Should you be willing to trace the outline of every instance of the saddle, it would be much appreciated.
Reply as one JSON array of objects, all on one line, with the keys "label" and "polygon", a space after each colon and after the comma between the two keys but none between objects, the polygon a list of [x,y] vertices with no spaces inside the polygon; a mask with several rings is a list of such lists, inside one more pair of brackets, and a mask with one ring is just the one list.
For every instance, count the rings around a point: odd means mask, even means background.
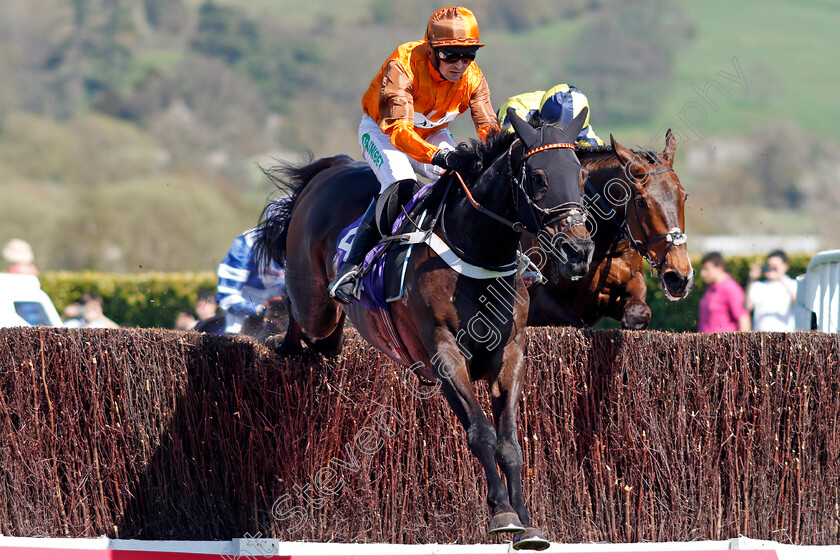
[{"label": "saddle", "polygon": [[[446,187],[445,191],[432,194],[437,182],[424,185],[401,209],[401,213],[392,221],[391,235],[386,237],[365,256],[362,268],[363,272],[357,294],[357,301],[368,311],[386,310],[388,303],[401,300],[405,297],[405,276],[413,245],[425,243],[452,269],[459,274],[472,278],[489,279],[506,276],[520,272],[529,284],[533,282],[544,283],[545,279],[526,254],[518,252],[516,261],[501,269],[489,270],[463,260],[451,250],[445,241],[432,232],[434,225],[442,212],[451,182]],[[337,246],[338,268],[343,265],[358,226],[361,221],[361,217],[341,232]],[[406,218],[410,215],[417,217],[416,222]]]},{"label": "saddle", "polygon": [[[393,237],[418,232],[429,215],[429,210],[423,207],[429,197],[435,183],[425,185],[404,205],[405,211],[400,213],[392,222],[391,236],[386,237],[365,256],[362,268],[364,273],[360,281],[358,303],[370,311],[387,308],[388,303],[405,298],[404,280],[409,259],[411,255],[413,244],[406,244]],[[339,234],[337,249],[338,268],[342,267],[360,222],[361,216]],[[409,212],[418,216],[416,223],[405,218]]]}]

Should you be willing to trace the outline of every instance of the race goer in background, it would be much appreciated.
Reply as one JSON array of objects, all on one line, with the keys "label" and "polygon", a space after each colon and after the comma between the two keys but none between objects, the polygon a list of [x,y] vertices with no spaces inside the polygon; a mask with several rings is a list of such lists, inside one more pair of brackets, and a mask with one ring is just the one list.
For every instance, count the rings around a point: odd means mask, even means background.
[{"label": "race goer in background", "polygon": [[194,308],[195,310],[195,315],[200,322],[217,316],[218,305],[217,304],[213,292],[206,289],[199,290]]},{"label": "race goer in background", "polygon": [[[372,81],[362,100],[364,114],[359,127],[359,138],[365,160],[369,163],[380,183],[380,196],[388,196],[400,190],[419,190],[416,173],[430,179],[438,179],[443,169],[460,170],[472,164],[472,159],[455,150],[456,143],[448,127],[450,122],[469,108],[478,136],[483,140],[490,131],[498,129],[498,122],[490,101],[490,89],[480,69],[474,62],[478,49],[483,46],[479,39],[479,28],[474,14],[465,7],[446,7],[432,15],[427,27],[425,40],[402,44],[390,55]],[[376,218],[376,198],[369,205],[357,230],[344,264],[329,287],[329,294],[342,303],[349,303],[352,299],[361,263],[366,253],[374,247],[381,237]]]},{"label": "race goer in background", "polygon": [[70,328],[119,328],[119,325],[104,315],[102,298],[97,292],[89,292],[82,295],[78,301],[67,306],[62,313],[64,319],[63,326]]},{"label": "race goer in background", "polygon": [[8,271],[11,273],[20,274],[38,275],[38,270],[34,264],[34,256],[30,244],[24,240],[15,238],[7,242],[2,251],[3,258],[10,263]]},{"label": "race goer in background", "polygon": [[78,301],[68,304],[61,313],[62,324],[64,327],[71,328],[79,328],[84,326],[84,321],[82,317],[82,307]]},{"label": "race goer in background", "polygon": [[713,252],[707,254],[702,258],[700,274],[707,287],[699,305],[698,332],[704,333],[746,331],[750,331],[750,319],[748,311],[744,308],[744,292],[740,285],[726,272],[726,264],[720,253]]},{"label": "race goer in background", "polygon": [[218,306],[215,300],[215,295],[211,290],[201,289],[198,293],[195,305],[195,317],[199,320],[192,329],[201,332],[206,332],[216,334],[220,334],[224,332],[225,328],[225,314],[217,314]]},{"label": "race goer in background", "polygon": [[273,262],[268,270],[262,270],[255,258],[253,244],[257,227],[244,232],[234,240],[228,253],[218,267],[218,283],[216,297],[217,304],[224,311],[225,323],[224,333],[235,334],[240,332],[243,323],[247,317],[261,314],[265,302],[275,297],[285,297],[285,270],[279,265]]},{"label": "race goer in background", "polygon": [[174,325],[175,330],[182,330],[187,331],[193,329],[197,323],[196,319],[188,310],[183,310],[178,313]]},{"label": "race goer in background", "polygon": [[[781,250],[775,250],[767,256],[764,267],[757,263],[752,264],[749,274],[749,281],[746,297],[746,309],[753,312],[753,327],[754,331],[791,332],[795,330],[794,307],[796,299],[796,281],[787,275],[789,265],[786,253]],[[765,280],[759,281],[763,274]]]},{"label": "race goer in background", "polygon": [[[578,115],[582,109],[590,107],[587,98],[577,87],[567,84],[560,84],[547,91],[536,91],[517,95],[510,98],[500,107],[497,117],[504,127],[510,126],[507,111],[508,107],[513,107],[517,115],[528,122],[538,110],[542,121],[547,123],[554,122],[558,123],[561,127],[566,125]],[[576,140],[579,145],[586,146],[603,145],[603,141],[596,135],[590,124],[591,108],[583,127]]]}]

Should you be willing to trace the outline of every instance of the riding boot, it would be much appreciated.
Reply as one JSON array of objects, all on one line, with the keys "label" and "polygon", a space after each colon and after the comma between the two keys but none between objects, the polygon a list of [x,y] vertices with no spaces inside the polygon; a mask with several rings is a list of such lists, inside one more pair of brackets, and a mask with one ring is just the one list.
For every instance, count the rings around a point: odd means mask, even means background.
[{"label": "riding boot", "polygon": [[357,282],[363,260],[367,253],[376,246],[381,236],[376,224],[376,200],[373,200],[362,218],[357,229],[350,248],[346,256],[345,261],[328,288],[330,296],[341,303],[350,304],[354,296]]}]

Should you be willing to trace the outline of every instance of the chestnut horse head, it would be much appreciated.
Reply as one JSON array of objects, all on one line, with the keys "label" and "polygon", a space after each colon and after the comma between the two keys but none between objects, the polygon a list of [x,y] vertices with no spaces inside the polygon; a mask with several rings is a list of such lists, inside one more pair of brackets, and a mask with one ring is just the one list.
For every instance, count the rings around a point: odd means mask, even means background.
[{"label": "chestnut horse head", "polygon": [[[677,141],[670,129],[666,133],[666,148],[660,153],[645,151],[634,152],[624,147],[611,136],[611,145],[623,169],[626,189],[618,198],[623,201],[623,218],[624,230],[632,245],[659,275],[663,291],[669,300],[678,300],[687,296],[693,284],[694,271],[688,256],[685,229],[685,204],[687,194],[673,169],[673,164]],[[614,183],[608,190],[611,199],[617,195]]]}]

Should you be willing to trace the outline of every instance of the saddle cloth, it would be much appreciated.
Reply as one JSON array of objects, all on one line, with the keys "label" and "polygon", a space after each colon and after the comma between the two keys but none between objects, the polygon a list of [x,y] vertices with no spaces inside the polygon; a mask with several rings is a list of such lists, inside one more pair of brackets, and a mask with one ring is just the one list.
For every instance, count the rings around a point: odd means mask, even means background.
[{"label": "saddle cloth", "polygon": [[[379,244],[366,255],[363,264],[363,270],[368,270],[361,281],[359,303],[369,311],[375,311],[379,308],[386,309],[388,302],[399,300],[404,296],[404,276],[413,245],[404,244],[400,242],[393,242],[387,251],[383,251],[383,243]],[[338,268],[342,267],[360,222],[361,216],[339,234],[337,249]],[[429,183],[421,188],[406,205],[406,211],[411,211],[419,200],[423,199],[435,183]],[[391,231],[392,235],[400,232],[405,222],[405,214],[401,213],[394,222]]]}]

